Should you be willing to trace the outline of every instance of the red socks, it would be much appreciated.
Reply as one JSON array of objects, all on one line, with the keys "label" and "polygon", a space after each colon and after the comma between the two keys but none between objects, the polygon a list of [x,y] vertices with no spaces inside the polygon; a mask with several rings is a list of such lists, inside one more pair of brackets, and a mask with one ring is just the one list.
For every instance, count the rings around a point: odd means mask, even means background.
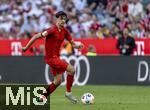
[{"label": "red socks", "polygon": [[55,90],[57,87],[53,82],[50,86],[50,95],[54,90],[55,92]]},{"label": "red socks", "polygon": [[67,82],[66,86],[67,92],[71,92],[72,85],[74,80],[74,75],[69,75],[68,73],[67,78]]},{"label": "red socks", "polygon": [[52,82],[46,90],[46,93],[42,94],[46,97],[47,97],[54,91],[56,91],[54,90],[58,87],[53,83]]},{"label": "red socks", "polygon": [[[71,92],[72,85],[74,80],[74,75],[67,75],[67,82],[66,86],[67,92]],[[46,98],[47,97],[53,92],[54,92],[57,87],[54,83],[49,84],[51,85],[46,89],[47,92],[43,94]]]}]

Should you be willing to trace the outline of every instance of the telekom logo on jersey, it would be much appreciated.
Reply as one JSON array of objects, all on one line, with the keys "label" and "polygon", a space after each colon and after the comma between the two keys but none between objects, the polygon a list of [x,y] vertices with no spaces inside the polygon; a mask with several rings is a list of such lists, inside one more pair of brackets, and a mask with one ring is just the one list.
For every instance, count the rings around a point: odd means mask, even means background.
[{"label": "telekom logo on jersey", "polygon": [[[61,59],[63,59],[69,63],[73,62],[72,61],[74,62],[74,66],[76,70],[76,72],[74,78],[74,83],[72,84],[76,85],[81,86],[85,85],[88,81],[90,74],[90,64],[86,56],[73,56],[73,55],[68,57],[66,56],[61,56]],[[51,80],[49,76],[49,71],[50,73],[49,69],[49,65],[47,64],[46,63],[45,70],[45,75],[46,81],[49,85],[51,82]],[[66,83],[66,78],[67,74],[66,72],[63,74],[64,80],[61,84],[61,85],[65,85]],[[82,77],[84,74],[84,79],[83,77],[81,81],[80,79],[82,73]],[[81,69],[84,69],[84,73],[82,72],[81,74]],[[85,63],[84,64],[83,63],[81,67],[81,62]],[[84,68],[81,68],[82,67]]]}]

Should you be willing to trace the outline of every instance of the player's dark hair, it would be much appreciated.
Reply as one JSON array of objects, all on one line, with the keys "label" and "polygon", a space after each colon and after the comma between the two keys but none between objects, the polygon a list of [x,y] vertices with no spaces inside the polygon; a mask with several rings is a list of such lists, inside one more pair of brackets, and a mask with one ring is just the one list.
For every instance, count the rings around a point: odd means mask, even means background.
[{"label": "player's dark hair", "polygon": [[61,16],[66,16],[67,19],[67,15],[64,11],[60,11],[58,12],[57,12],[55,16],[57,17],[55,18],[59,18]]}]

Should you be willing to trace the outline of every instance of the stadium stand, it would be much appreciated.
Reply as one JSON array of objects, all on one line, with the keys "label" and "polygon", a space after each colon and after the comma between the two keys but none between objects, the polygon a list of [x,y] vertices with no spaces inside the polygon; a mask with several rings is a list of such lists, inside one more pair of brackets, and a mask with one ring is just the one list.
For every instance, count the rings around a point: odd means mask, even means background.
[{"label": "stadium stand", "polygon": [[131,34],[136,38],[150,37],[150,2],[147,0],[90,0],[10,0],[1,0],[0,7],[0,39],[26,39],[31,37],[35,33],[40,32],[47,28],[53,24],[55,20],[54,15],[57,11],[62,10],[66,11],[70,19],[67,24],[67,28],[69,29],[71,33],[74,38],[107,38],[109,37],[116,38],[119,31],[123,31],[126,27],[129,29]]}]

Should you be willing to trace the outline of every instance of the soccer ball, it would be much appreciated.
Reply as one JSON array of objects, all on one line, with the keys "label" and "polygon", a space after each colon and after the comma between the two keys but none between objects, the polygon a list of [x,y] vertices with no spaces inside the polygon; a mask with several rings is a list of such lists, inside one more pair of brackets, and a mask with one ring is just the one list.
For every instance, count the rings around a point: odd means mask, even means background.
[{"label": "soccer ball", "polygon": [[81,98],[82,103],[85,104],[93,104],[94,102],[94,98],[93,94],[89,93],[84,93]]}]

